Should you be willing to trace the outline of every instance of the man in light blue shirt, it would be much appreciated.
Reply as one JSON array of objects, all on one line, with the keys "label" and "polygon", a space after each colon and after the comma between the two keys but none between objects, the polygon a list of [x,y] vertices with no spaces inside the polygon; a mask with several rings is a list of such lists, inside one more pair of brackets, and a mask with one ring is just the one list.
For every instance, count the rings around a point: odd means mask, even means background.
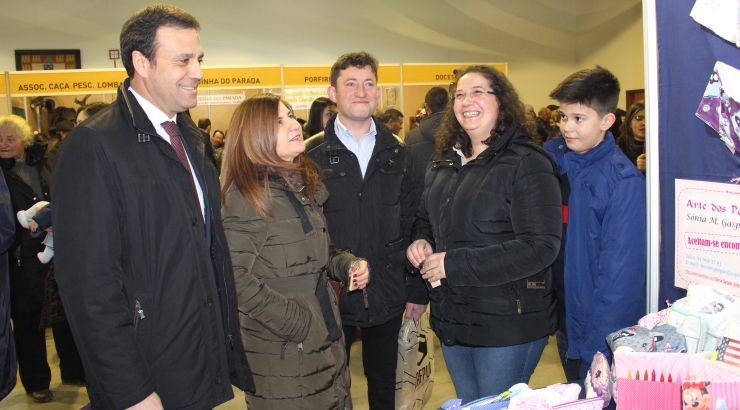
[{"label": "man in light blue shirt", "polygon": [[323,134],[318,134],[306,141],[307,147],[316,146],[307,155],[322,167],[330,195],[325,214],[330,235],[335,245],[368,260],[371,270],[369,283],[365,290],[348,292],[347,286],[341,292],[340,303],[347,356],[359,326],[362,333],[362,356],[364,371],[368,381],[368,402],[371,410],[395,410],[395,378],[397,339],[405,309],[407,317],[418,317],[425,311],[428,300],[426,286],[419,275],[411,275],[405,268],[405,251],[409,244],[412,222],[418,207],[419,189],[413,168],[413,159],[404,145],[372,115],[377,105],[379,92],[377,75],[378,61],[368,52],[344,54],[332,67],[328,95],[337,105],[339,111],[336,117],[330,119]]}]

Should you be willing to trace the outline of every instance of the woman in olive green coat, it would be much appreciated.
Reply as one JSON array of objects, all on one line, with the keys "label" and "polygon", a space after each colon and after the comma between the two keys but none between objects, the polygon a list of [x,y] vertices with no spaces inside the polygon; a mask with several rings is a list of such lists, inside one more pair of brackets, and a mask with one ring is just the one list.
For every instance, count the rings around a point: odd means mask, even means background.
[{"label": "woman in olive green coat", "polygon": [[288,104],[271,94],[253,96],[241,104],[232,118],[222,171],[222,215],[236,280],[242,341],[255,379],[256,391],[245,395],[249,410],[272,409],[352,409],[348,370],[337,300],[328,278],[363,289],[369,280],[367,262],[331,246],[320,207],[329,195],[318,177],[319,167],[300,154],[304,149],[301,129]]}]

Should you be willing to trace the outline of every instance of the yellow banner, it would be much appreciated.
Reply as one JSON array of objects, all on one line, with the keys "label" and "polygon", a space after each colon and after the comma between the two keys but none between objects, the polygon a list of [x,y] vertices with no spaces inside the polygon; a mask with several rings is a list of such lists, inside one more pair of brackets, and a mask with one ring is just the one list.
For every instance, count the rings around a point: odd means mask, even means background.
[{"label": "yellow banner", "polygon": [[[302,86],[300,87],[311,86],[330,86],[330,76],[331,66],[309,66],[293,67],[287,66],[283,68],[285,87]],[[387,84],[400,84],[400,65],[380,65],[378,69],[378,82],[380,85]]]},{"label": "yellow banner", "polygon": [[[84,70],[66,70],[62,71],[16,72],[10,74],[11,95],[68,93],[77,94],[106,91],[115,92],[118,87],[127,77],[125,70],[88,71]],[[198,88],[212,89],[235,88],[281,88],[280,66],[273,67],[217,68],[203,68],[204,76]]]},{"label": "yellow banner", "polygon": [[204,89],[245,88],[281,88],[281,74],[279,66],[271,66],[269,67],[251,67],[229,68],[203,68],[204,76],[200,83],[199,88]]},{"label": "yellow banner", "polygon": [[[403,76],[403,82],[405,85],[416,84],[432,84],[437,83],[444,84],[448,84],[455,81],[455,76],[453,71],[457,69],[461,69],[477,63],[461,63],[459,64],[405,64],[402,66]],[[506,75],[507,73],[507,63],[483,63],[492,66]]]},{"label": "yellow banner", "polygon": [[285,66],[283,69],[284,82],[286,87],[303,86],[330,86],[330,76],[331,66],[303,66],[299,67],[293,66]]},{"label": "yellow banner", "polygon": [[0,95],[5,95],[6,93],[6,79],[4,75],[2,76],[0,76]]},{"label": "yellow banner", "polygon": [[379,78],[378,81],[380,85],[391,84],[401,84],[401,70],[400,65],[395,65],[380,65],[378,74]]},{"label": "yellow banner", "polygon": [[117,88],[127,77],[125,70],[92,71],[82,70],[71,70],[28,72],[17,72],[9,74],[10,90],[11,95],[71,93],[76,94],[105,91],[115,92]]}]

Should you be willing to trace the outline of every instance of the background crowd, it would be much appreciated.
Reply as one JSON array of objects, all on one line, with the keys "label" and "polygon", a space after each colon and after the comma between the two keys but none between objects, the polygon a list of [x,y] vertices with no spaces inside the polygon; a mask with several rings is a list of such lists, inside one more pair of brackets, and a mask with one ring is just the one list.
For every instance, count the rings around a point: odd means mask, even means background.
[{"label": "background crowd", "polygon": [[[11,341],[7,319],[0,327],[1,356],[0,394],[13,388],[16,358],[21,383],[34,402],[52,401],[45,335],[51,327],[64,385],[87,385],[93,408],[216,406],[232,397],[229,382],[245,390],[248,408],[352,408],[347,367],[351,345],[359,335],[371,409],[394,409],[397,335],[404,320],[417,319],[430,305],[431,325],[439,339],[458,396],[469,401],[529,380],[550,335],[556,332],[568,380],[583,379],[595,351],[608,351],[602,334],[635,323],[644,303],[644,290],[621,285],[644,279],[645,241],[623,246],[613,239],[644,233],[645,107],[641,100],[619,115],[619,81],[601,66],[572,74],[549,94],[558,104],[536,110],[522,102],[506,76],[489,66],[472,66],[458,72],[450,88],[432,87],[425,96],[423,113],[403,141],[404,114],[393,108],[378,112],[377,60],[366,52],[343,54],[332,67],[328,95],[313,102],[305,125],[299,124],[289,103],[272,94],[254,95],[238,106],[226,131],[214,130],[209,119],[190,119],[200,78],[198,20],[181,9],[159,5],[143,9],[124,25],[121,42],[128,76],[114,102],[53,109],[47,136],[34,135],[25,119],[14,115],[0,116],[0,155],[4,184],[0,184],[0,246],[9,271],[9,293],[0,293],[2,313],[10,312],[14,329]],[[184,79],[176,96],[161,87],[163,61],[174,55],[188,55],[182,67],[168,69]],[[623,311],[611,321],[595,324],[582,314],[621,306]],[[51,208],[55,224],[42,225],[41,210]],[[620,295],[582,298],[610,288]],[[584,228],[596,233],[600,240],[583,237]],[[41,256],[50,249],[57,254],[51,261]],[[604,94],[592,92],[594,84],[604,85]],[[572,187],[589,186],[590,195]],[[177,393],[192,387],[192,397]]]}]

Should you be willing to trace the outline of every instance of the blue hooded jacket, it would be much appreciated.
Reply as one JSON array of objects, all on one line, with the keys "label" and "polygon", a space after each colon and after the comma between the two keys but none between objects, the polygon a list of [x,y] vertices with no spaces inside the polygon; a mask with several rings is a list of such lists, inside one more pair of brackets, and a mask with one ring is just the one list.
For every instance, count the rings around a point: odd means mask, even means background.
[{"label": "blue hooded jacket", "polygon": [[621,328],[633,325],[646,313],[646,179],[616,145],[611,133],[607,132],[604,141],[584,154],[578,154],[569,150],[563,138],[559,137],[547,142],[544,147],[554,158],[562,178],[568,178],[571,190],[568,203],[566,240],[565,255],[565,290],[566,322],[568,337],[568,359],[582,359],[581,377],[585,377],[595,352],[600,351],[610,358],[610,352],[605,340],[608,334]]}]

